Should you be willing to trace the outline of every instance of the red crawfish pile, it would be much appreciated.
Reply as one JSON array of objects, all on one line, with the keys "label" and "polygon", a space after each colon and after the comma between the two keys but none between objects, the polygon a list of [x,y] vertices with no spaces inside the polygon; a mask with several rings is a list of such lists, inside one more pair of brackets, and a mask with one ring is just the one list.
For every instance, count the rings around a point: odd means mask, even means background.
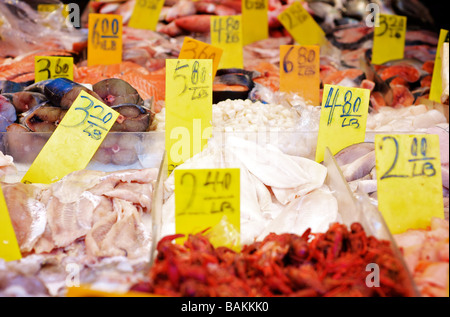
[{"label": "red crawfish pile", "polygon": [[[293,234],[269,234],[263,241],[244,246],[240,253],[225,247],[215,248],[203,234],[189,235],[184,245],[172,243],[174,239],[184,235],[174,235],[163,238],[157,246],[158,254],[147,280],[137,284],[131,289],[165,296],[208,297],[243,297],[255,296],[259,297],[282,296],[313,297],[317,296],[332,297],[378,297],[415,296],[408,274],[399,258],[394,254],[389,241],[379,240],[372,236],[367,236],[361,224],[353,223],[349,229],[344,225],[337,223],[331,225],[326,233],[312,234],[309,229],[301,236]],[[379,285],[368,285],[366,281],[370,271],[366,271],[366,267],[370,262],[379,266]]]}]

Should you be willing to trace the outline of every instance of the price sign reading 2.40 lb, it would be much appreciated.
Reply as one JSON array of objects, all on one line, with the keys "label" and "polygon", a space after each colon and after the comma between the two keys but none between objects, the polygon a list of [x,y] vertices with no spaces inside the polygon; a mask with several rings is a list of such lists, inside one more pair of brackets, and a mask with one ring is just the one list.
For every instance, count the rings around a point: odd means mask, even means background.
[{"label": "price sign reading 2.40 lb", "polygon": [[181,233],[185,234],[194,233],[198,233],[216,225],[226,216],[227,221],[239,234],[240,228],[240,169],[204,169],[184,170],[175,170],[175,217],[176,233]]},{"label": "price sign reading 2.40 lb", "polygon": [[422,135],[375,135],[377,188],[378,206],[390,230],[394,234],[402,233],[410,228],[415,229],[429,227],[431,217],[444,218],[442,183],[439,139],[438,135],[426,134]]},{"label": "price sign reading 2.40 lb", "polygon": [[44,56],[35,56],[35,82],[37,82],[49,79],[60,78],[65,78],[73,80],[73,57]]},{"label": "price sign reading 2.40 lb", "polygon": [[374,32],[374,37],[372,59],[372,64],[382,64],[389,61],[404,59],[405,41],[407,18],[402,16],[379,14],[376,18],[377,23]]},{"label": "price sign reading 2.40 lb", "polygon": [[211,28],[210,32],[211,36],[211,44],[224,50],[219,64],[219,68],[243,68],[243,55],[242,32],[241,16],[211,16]]},{"label": "price sign reading 2.40 lb", "polygon": [[166,95],[165,140],[166,150],[168,157],[168,170],[170,174],[175,167],[183,163],[194,155],[200,153],[210,137],[212,132],[211,122],[212,118],[212,60],[208,59],[166,59],[166,91],[171,92]]},{"label": "price sign reading 2.40 lb", "polygon": [[128,26],[134,28],[143,29],[147,29],[155,31],[163,4],[164,4],[164,0],[137,0],[134,7]]},{"label": "price sign reading 2.40 lb", "polygon": [[320,45],[325,43],[326,41],[325,33],[319,25],[315,21],[311,15],[305,10],[300,2],[294,2],[290,7],[282,12],[278,17],[278,19],[281,23],[292,36],[295,40],[295,41],[301,45]]},{"label": "price sign reading 2.40 lb", "polygon": [[364,142],[366,127],[370,94],[370,90],[358,88],[351,88],[332,85],[325,85],[323,93],[323,97],[320,118],[318,139],[316,153],[316,162],[322,162],[324,158],[325,148],[328,147],[333,155],[348,146],[358,143]]},{"label": "price sign reading 2.40 lb", "polygon": [[89,14],[88,62],[88,66],[95,65],[101,65],[118,64],[122,62],[122,18],[120,15],[106,14]]},{"label": "price sign reading 2.40 lb", "polygon": [[221,48],[218,48],[203,42],[194,39],[189,37],[185,37],[179,56],[179,59],[213,59],[213,76],[215,76],[223,51]]},{"label": "price sign reading 2.40 lb", "polygon": [[306,100],[311,101],[314,106],[320,105],[320,50],[319,46],[280,45],[280,91],[287,92],[294,92],[301,96]]},{"label": "price sign reading 2.40 lb", "polygon": [[84,169],[88,164],[102,142],[120,114],[82,90],[76,99],[33,163],[21,181],[27,183],[38,183],[49,184],[57,181],[68,174],[75,171]]}]

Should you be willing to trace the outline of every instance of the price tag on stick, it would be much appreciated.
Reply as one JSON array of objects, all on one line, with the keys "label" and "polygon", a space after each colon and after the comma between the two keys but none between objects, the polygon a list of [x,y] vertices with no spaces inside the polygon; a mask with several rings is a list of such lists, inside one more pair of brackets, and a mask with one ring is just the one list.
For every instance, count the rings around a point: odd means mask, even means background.
[{"label": "price tag on stick", "polygon": [[134,7],[128,26],[133,28],[142,29],[146,29],[155,31],[157,25],[161,10],[164,4],[164,0],[137,0]]},{"label": "price tag on stick", "polygon": [[72,172],[84,169],[86,167],[118,117],[119,113],[82,90],[76,99],[36,158],[23,178],[21,182],[28,183],[38,183],[49,184],[57,181],[68,174]]},{"label": "price tag on stick", "polygon": [[322,105],[320,117],[318,138],[315,161],[322,162],[324,158],[325,148],[328,147],[333,155],[344,148],[354,144],[364,142],[368,112],[370,93],[369,89],[343,87],[332,85],[325,85],[323,95]]},{"label": "price tag on stick", "polygon": [[392,60],[398,60],[404,58],[407,18],[403,16],[381,14],[376,16],[376,24],[374,32],[372,58],[372,63],[377,65],[385,63]]},{"label": "price tag on stick", "polygon": [[194,155],[200,153],[210,137],[212,133],[212,88],[213,84],[212,77],[212,60],[208,59],[166,59],[166,91],[172,92],[166,95],[165,142],[166,150],[168,157],[168,170],[169,174],[173,171],[175,167],[183,163]]},{"label": "price tag on stick", "polygon": [[179,59],[211,59],[213,62],[213,77],[214,77],[218,68],[222,55],[223,51],[222,49],[208,44],[194,39],[189,37],[185,37],[179,56]]},{"label": "price tag on stick", "polygon": [[211,28],[210,32],[211,36],[211,44],[216,47],[223,49],[223,53],[218,67],[221,69],[228,68],[243,68],[243,55],[242,32],[242,27],[241,16],[211,16]]},{"label": "price tag on stick", "polygon": [[424,134],[422,135],[375,135],[377,186],[378,206],[392,234],[402,233],[409,229],[424,229],[429,226],[432,217],[444,218],[443,196],[439,139],[438,135]]},{"label": "price tag on stick", "polygon": [[281,45],[280,48],[280,91],[285,92],[292,92],[297,94],[305,99],[311,101],[314,106],[320,105],[320,46]]},{"label": "price tag on stick", "polygon": [[[176,233],[189,234],[193,234],[201,232],[218,224],[225,216],[228,223],[232,225],[232,229],[239,234],[240,230],[240,169],[205,169],[183,170],[175,170],[175,219]],[[238,247],[240,241],[236,241]]]},{"label": "price tag on stick", "polygon": [[326,43],[326,38],[325,33],[310,14],[304,8],[300,2],[295,2],[290,5],[290,7],[282,12],[278,17],[278,19],[281,23],[292,36],[296,42],[302,45],[321,45]]},{"label": "price tag on stick", "polygon": [[88,49],[88,66],[95,65],[103,65],[118,64],[122,62],[122,15],[104,14],[89,14]]},{"label": "price tag on stick", "polygon": [[73,80],[73,57],[46,56],[35,56],[35,82],[37,82],[49,79],[61,78],[65,78]]},{"label": "price tag on stick", "polygon": [[22,257],[18,243],[15,233],[8,210],[8,209],[1,186],[0,187],[0,259],[7,261],[11,261],[20,260]]},{"label": "price tag on stick", "polygon": [[442,78],[441,74],[442,64],[442,50],[444,42],[449,42],[449,31],[442,29],[440,33],[437,50],[436,53],[434,66],[431,84],[430,91],[429,99],[436,102],[441,103],[441,96],[443,91],[442,86]]},{"label": "price tag on stick", "polygon": [[254,42],[266,39],[269,37],[268,12],[268,0],[242,0],[242,21],[243,43],[245,45],[250,44]]}]

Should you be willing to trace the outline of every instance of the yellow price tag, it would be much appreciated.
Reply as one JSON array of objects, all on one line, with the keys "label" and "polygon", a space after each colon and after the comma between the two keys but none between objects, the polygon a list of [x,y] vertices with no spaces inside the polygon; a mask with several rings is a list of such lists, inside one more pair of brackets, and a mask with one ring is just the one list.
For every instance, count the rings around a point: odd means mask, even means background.
[{"label": "yellow price tag", "polygon": [[61,78],[65,78],[69,79],[73,81],[73,57],[46,56],[35,56],[35,82],[37,82],[49,79]]},{"label": "yellow price tag", "polygon": [[[45,13],[49,13],[58,10],[58,8],[62,5],[58,4],[38,4],[37,9],[38,12]],[[63,4],[62,7],[62,16],[66,19],[69,14],[68,6],[67,4]]]},{"label": "yellow price tag", "polygon": [[268,13],[268,0],[242,0],[242,14],[241,12],[242,19],[243,45],[250,44],[257,41],[267,39],[269,36]]},{"label": "yellow price tag", "polygon": [[212,74],[212,60],[208,59],[192,60],[194,59],[166,59],[166,91],[170,91],[171,93],[166,94],[165,105],[166,112],[165,125],[165,141],[166,151],[168,155],[168,170],[170,174],[175,167],[181,164],[194,155],[201,152],[212,134],[212,89],[213,85]]},{"label": "yellow price tag", "polygon": [[307,100],[311,101],[313,105],[317,106],[320,105],[320,46],[315,46],[281,45],[280,48],[280,91],[285,92],[292,92],[297,94]]},{"label": "yellow price tag", "polygon": [[429,99],[436,102],[441,103],[441,96],[443,91],[442,86],[442,79],[441,75],[442,63],[442,56],[441,56],[443,44],[446,42],[449,42],[449,31],[441,28],[439,39],[435,60],[434,67],[431,84],[430,91]]},{"label": "yellow price tag", "polygon": [[[200,169],[184,170],[175,170],[175,225],[177,234],[193,234],[198,233],[215,226],[220,223],[224,216],[234,232],[240,233],[240,169]],[[222,245],[231,246],[226,244],[227,237],[223,237],[223,240],[217,241],[216,247]],[[239,246],[239,233],[235,240],[235,246]],[[176,240],[180,243],[186,238]]]},{"label": "yellow price tag", "polygon": [[118,117],[119,113],[90,95],[82,90],[60,123],[38,155],[21,181],[27,183],[38,183],[49,184],[57,181],[68,174],[75,171],[84,169],[86,167]]},{"label": "yellow price tag", "polygon": [[281,13],[278,17],[278,19],[281,23],[291,35],[298,44],[302,45],[321,45],[326,43],[326,38],[325,33],[321,27],[316,23],[314,19],[307,11],[300,2],[295,2],[290,5],[290,7]]},{"label": "yellow price tag", "polygon": [[142,29],[147,29],[155,31],[163,4],[164,4],[164,0],[138,0],[135,4],[128,26],[133,28]]},{"label": "yellow price tag", "polygon": [[408,229],[424,229],[429,226],[432,217],[444,218],[443,195],[441,170],[439,136],[430,134],[425,135],[375,135],[377,188],[378,206],[392,234],[398,234],[404,232]]},{"label": "yellow price tag", "polygon": [[320,117],[318,138],[315,161],[322,162],[324,158],[325,148],[328,147],[333,155],[344,148],[354,144],[364,142],[368,112],[370,93],[369,89],[343,87],[332,85],[325,85],[323,95],[322,105]]},{"label": "yellow price tag", "polygon": [[223,52],[222,48],[219,48],[197,40],[189,37],[185,37],[178,59],[211,59],[213,62],[213,77],[215,77],[216,72],[218,68]]},{"label": "yellow price tag", "polygon": [[383,64],[392,60],[404,59],[406,29],[407,23],[407,18],[403,16],[380,14],[376,16],[376,21],[373,40],[372,63],[375,64]]},{"label": "yellow price tag", "polygon": [[1,186],[0,187],[0,258],[6,261],[11,261],[20,260],[22,257],[13,226],[10,218],[8,209]]},{"label": "yellow price tag", "polygon": [[211,44],[224,50],[219,65],[219,69],[230,68],[243,68],[243,55],[242,32],[242,27],[241,16],[212,16],[210,29],[211,39]]},{"label": "yellow price tag", "polygon": [[97,65],[101,65],[118,64],[122,62],[122,16],[110,14],[89,14],[88,25],[89,23],[88,40],[88,66]]}]

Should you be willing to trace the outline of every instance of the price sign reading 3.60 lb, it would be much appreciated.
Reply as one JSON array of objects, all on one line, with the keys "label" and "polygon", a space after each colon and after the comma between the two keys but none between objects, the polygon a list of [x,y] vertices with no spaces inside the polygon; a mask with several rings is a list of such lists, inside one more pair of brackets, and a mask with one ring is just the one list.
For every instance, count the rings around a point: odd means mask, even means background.
[{"label": "price sign reading 3.60 lb", "polygon": [[208,44],[194,39],[189,37],[185,37],[178,59],[211,59],[213,62],[213,76],[215,76],[217,70],[220,62],[223,51],[222,49]]},{"label": "price sign reading 3.60 lb", "polygon": [[393,234],[401,233],[409,229],[426,228],[430,223],[432,217],[444,218],[443,205],[443,200],[439,136],[430,134],[422,135],[375,135],[377,191],[379,209]]},{"label": "price sign reading 3.60 lb", "polygon": [[35,56],[35,82],[37,82],[49,79],[61,78],[65,78],[73,80],[73,57],[46,56]]}]

